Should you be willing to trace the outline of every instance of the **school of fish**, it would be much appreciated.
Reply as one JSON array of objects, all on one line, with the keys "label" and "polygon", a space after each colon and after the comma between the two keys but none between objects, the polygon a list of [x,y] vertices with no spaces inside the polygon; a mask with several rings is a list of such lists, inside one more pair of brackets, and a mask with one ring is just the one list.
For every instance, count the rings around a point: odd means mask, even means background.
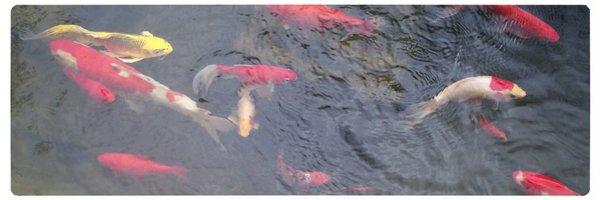
[{"label": "school of fish", "polygon": [[[229,117],[225,118],[212,115],[210,111],[197,105],[196,101],[182,93],[170,89],[127,64],[149,58],[165,56],[174,51],[169,42],[146,31],[136,34],[90,31],[78,25],[66,24],[52,27],[38,34],[22,39],[50,39],[50,51],[62,65],[65,76],[72,80],[97,106],[107,106],[116,100],[117,95],[127,99],[135,112],[135,104],[132,100],[145,100],[171,109],[200,124],[208,135],[224,150],[226,149],[219,139],[218,132],[227,133],[236,126],[239,135],[244,138],[250,137],[250,132],[259,128],[255,118],[257,110],[252,95],[253,90],[260,96],[271,99],[275,85],[298,80],[297,74],[286,67],[274,65],[224,64],[211,64],[204,67],[193,77],[192,85],[195,95],[206,97],[213,81],[218,77],[225,79],[237,79],[240,83],[238,90],[239,100]],[[524,98],[526,94],[525,90],[509,80],[491,75],[484,75],[464,78],[448,85],[432,99],[415,104],[407,109],[404,114],[412,126],[416,126],[442,106],[451,102],[460,103],[488,100],[498,103]],[[303,29],[315,29],[321,31],[328,29],[339,29],[351,34],[360,34],[374,38],[375,26],[369,21],[347,14],[341,10],[321,5],[268,5],[263,8],[278,17],[282,26],[287,29],[293,26]],[[115,152],[107,152],[98,155],[97,161],[110,170],[117,176],[126,175],[138,180],[143,177],[159,175],[172,175],[183,181],[187,181],[187,169],[182,166],[171,165],[152,160],[142,154]],[[552,42],[558,42],[560,36],[552,27],[532,14],[516,6],[510,5],[490,5],[486,6],[449,6],[450,16],[471,9],[486,10],[515,24],[509,31],[523,38],[535,38]],[[299,170],[284,161],[283,150],[278,151],[275,164],[285,184],[302,192],[312,188],[329,184],[333,179],[330,175],[317,169]],[[512,176],[515,182],[526,194],[539,195],[579,195],[564,184],[554,178],[535,172],[516,170]],[[489,119],[480,116],[474,118],[474,122],[480,125],[483,131],[493,137],[504,141],[508,140],[507,134],[495,126]],[[348,194],[381,193],[378,189],[362,185],[358,185],[328,194]],[[104,46],[105,50],[98,50],[94,47]]]}]

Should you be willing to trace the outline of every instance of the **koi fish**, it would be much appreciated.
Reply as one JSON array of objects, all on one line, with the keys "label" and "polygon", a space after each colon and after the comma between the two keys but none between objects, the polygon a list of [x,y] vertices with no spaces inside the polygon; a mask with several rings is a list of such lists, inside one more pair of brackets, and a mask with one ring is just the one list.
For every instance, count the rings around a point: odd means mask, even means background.
[{"label": "koi fish", "polygon": [[[553,42],[557,42],[560,37],[556,30],[548,24],[534,15],[514,5],[486,5],[476,7],[474,8],[485,10],[497,15],[504,17],[507,20],[515,23],[515,26],[505,30],[511,32],[522,38],[536,38]],[[474,7],[462,6],[451,6],[446,9],[447,13],[444,18]]]},{"label": "koi fish", "polygon": [[227,118],[238,126],[238,132],[240,136],[244,137],[248,137],[252,129],[258,129],[259,124],[254,122],[255,110],[255,106],[252,99],[250,95],[250,91],[246,87],[242,87],[240,91],[240,95],[241,97],[238,103],[237,109]]},{"label": "koi fish", "polygon": [[95,46],[104,46],[107,50],[105,54],[118,58],[122,61],[128,63],[136,62],[146,58],[158,57],[171,53],[173,50],[172,46],[165,40],[163,38],[157,37],[147,31],[143,31],[139,35],[135,34],[131,34],[107,32],[97,32],[88,30],[76,25],[57,25],[40,33],[28,38],[24,38],[24,40],[39,39],[45,38],[54,39],[68,39],[76,41],[83,44]]},{"label": "koi fish", "polygon": [[374,28],[374,25],[362,19],[349,15],[338,9],[329,7],[322,5],[270,5],[265,7],[269,12],[277,14],[283,26],[288,27],[290,23],[305,29],[317,29],[322,31],[326,28],[334,28],[341,27],[351,34],[362,34],[366,36],[371,36]]},{"label": "koi fish", "polygon": [[284,181],[286,184],[295,188],[299,188],[301,190],[305,190],[309,188],[323,185],[329,183],[331,179],[329,175],[323,172],[319,171],[302,171],[294,169],[293,167],[285,163],[283,156],[283,152],[279,151],[277,159],[277,166],[281,173]]},{"label": "koi fish", "polygon": [[410,121],[413,125],[421,122],[423,118],[432,113],[439,107],[449,102],[462,102],[468,100],[477,98],[494,100],[498,102],[508,101],[514,99],[525,98],[526,92],[517,85],[507,80],[492,76],[477,76],[462,79],[448,86],[441,92],[432,99],[415,105],[408,109]]},{"label": "koi fish", "polygon": [[[280,84],[289,81],[297,80],[297,76],[292,70],[276,66],[262,65],[235,65],[231,66],[219,64],[213,64],[205,67],[196,74],[192,82],[194,93],[199,95],[200,91],[200,85],[204,85],[205,92],[207,92],[214,78],[220,75],[224,75],[227,78],[236,78],[241,81],[243,86],[250,87],[250,89],[258,89],[259,94],[263,96],[268,96],[273,90],[273,84]],[[268,88],[261,87],[266,85]]]},{"label": "koi fish", "polygon": [[117,152],[109,152],[101,154],[97,157],[97,161],[114,172],[115,176],[118,176],[124,174],[134,177],[136,179],[143,177],[154,175],[160,175],[169,174],[177,176],[179,179],[184,181],[187,180],[187,169],[181,166],[171,166],[148,159],[147,157],[143,155],[123,153]]},{"label": "koi fish", "polygon": [[224,150],[226,149],[221,143],[216,131],[227,131],[233,128],[232,124],[226,119],[211,115],[211,112],[196,105],[195,101],[185,95],[170,89],[166,86],[143,74],[126,64],[115,58],[106,55],[85,45],[69,40],[55,40],[50,43],[50,49],[53,55],[62,63],[64,67],[108,87],[112,90],[117,90],[126,95],[139,96],[144,97],[155,103],[165,106],[189,117],[204,127],[206,131],[212,138]]},{"label": "koi fish", "polygon": [[507,137],[505,133],[497,128],[493,123],[484,118],[479,118],[478,122],[481,125],[485,132],[494,137],[499,138],[505,141],[507,140]]},{"label": "koi fish", "polygon": [[516,183],[520,186],[524,192],[530,195],[580,195],[577,193],[570,189],[564,184],[557,180],[551,177],[543,175],[539,173],[534,172],[518,170],[513,172],[513,178]]},{"label": "koi fish", "polygon": [[91,97],[95,102],[97,106],[104,104],[108,104],[114,102],[115,96],[112,91],[111,91],[105,86],[98,82],[85,77],[85,76],[80,75],[72,70],[67,68],[64,69],[64,74],[75,82],[81,89],[85,91],[87,95]]}]

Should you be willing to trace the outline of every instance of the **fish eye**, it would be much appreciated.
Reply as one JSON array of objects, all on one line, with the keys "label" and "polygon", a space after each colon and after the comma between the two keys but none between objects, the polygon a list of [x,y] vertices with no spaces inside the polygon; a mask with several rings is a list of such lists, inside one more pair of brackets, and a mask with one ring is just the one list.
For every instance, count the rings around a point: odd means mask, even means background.
[{"label": "fish eye", "polygon": [[516,95],[515,95],[511,93],[510,95],[509,93],[510,98],[516,98]]},{"label": "fish eye", "polygon": [[158,53],[160,53],[166,50],[164,49],[156,49],[152,52],[156,54]]}]

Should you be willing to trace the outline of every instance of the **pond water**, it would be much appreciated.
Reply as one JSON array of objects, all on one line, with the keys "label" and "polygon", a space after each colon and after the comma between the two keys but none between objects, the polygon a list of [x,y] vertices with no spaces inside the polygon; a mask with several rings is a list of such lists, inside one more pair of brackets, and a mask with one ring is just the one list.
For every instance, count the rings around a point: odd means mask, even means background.
[{"label": "pond water", "polygon": [[[376,189],[376,194],[523,194],[511,178],[512,172],[519,169],[541,172],[556,178],[581,194],[589,191],[590,119],[589,9],[584,6],[520,6],[555,27],[561,38],[555,43],[523,38],[502,31],[505,23],[490,13],[477,9],[440,19],[443,8],[435,6],[333,6],[353,16],[378,21],[374,37],[349,36],[342,30],[305,30],[292,26],[287,29],[262,6],[244,6],[17,6],[12,9],[11,48],[11,185],[14,194],[341,194],[349,187],[362,186]],[[148,102],[140,102],[143,112],[135,112],[119,94],[113,104],[98,107],[62,71],[62,66],[50,53],[47,40],[24,40],[19,38],[43,31],[57,24],[77,24],[90,30],[129,33],[139,33],[146,30],[169,41],[175,50],[163,59],[152,58],[131,64],[138,70],[175,90],[194,98],[191,83],[195,73],[209,64],[266,64],[286,67],[298,73],[298,80],[276,86],[271,99],[254,97],[257,113],[255,119],[261,126],[244,139],[233,131],[219,135],[228,151],[221,151],[200,125],[177,112]],[[496,105],[491,101],[448,103],[413,128],[407,128],[403,113],[410,106],[433,97],[450,84],[467,76],[492,75],[513,81],[528,93],[525,98]],[[160,162],[188,168],[188,181],[183,182],[172,176],[152,176],[139,179],[115,175],[95,159],[99,154],[112,151],[142,154]],[[226,117],[237,104],[239,82],[232,79],[216,79],[206,100],[197,104],[218,116]],[[276,165],[277,151],[285,152],[285,163],[298,169],[323,171],[331,176],[331,183],[301,191],[285,183]],[[508,135],[508,141],[489,137],[472,118],[474,114],[485,116]]]}]

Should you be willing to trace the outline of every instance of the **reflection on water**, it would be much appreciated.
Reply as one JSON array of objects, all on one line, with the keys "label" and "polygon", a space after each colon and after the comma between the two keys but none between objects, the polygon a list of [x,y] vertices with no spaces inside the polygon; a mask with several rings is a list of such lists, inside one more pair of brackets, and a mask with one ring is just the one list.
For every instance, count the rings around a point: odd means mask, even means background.
[{"label": "reflection on water", "polygon": [[[584,194],[589,190],[589,11],[585,6],[520,6],[547,22],[559,32],[561,39],[555,43],[523,38],[502,31],[505,24],[488,12],[480,10],[465,12],[439,20],[443,8],[434,6],[336,6],[348,14],[378,22],[373,37],[350,35],[338,30],[301,30],[295,27],[283,28],[277,17],[258,6],[17,6],[12,9],[11,46],[11,146],[12,191],[16,194],[362,194],[370,191],[376,194],[522,194],[511,177],[513,171],[519,169],[543,172],[560,180],[577,192]],[[150,103],[142,103],[143,112],[134,112],[121,97],[109,106],[98,107],[62,73],[61,65],[50,55],[47,41],[18,39],[63,23],[74,23],[93,30],[134,33],[146,30],[169,41],[175,50],[163,59],[147,59],[133,64],[138,70],[177,91],[193,96],[191,82],[194,74],[204,66],[212,64],[272,64],[290,68],[298,74],[298,80],[277,87],[271,99],[255,98],[256,120],[261,127],[245,139],[233,132],[221,135],[221,140],[230,151],[224,153],[196,123],[177,113]],[[411,105],[431,98],[451,83],[467,76],[494,75],[511,80],[528,92],[524,99],[497,105],[491,102],[475,103],[451,103],[443,106],[412,129],[407,128],[400,114]],[[177,163],[188,168],[189,181],[183,182],[173,177],[152,176],[138,180],[115,175],[96,161],[96,156],[109,150],[142,154],[165,163]],[[285,162],[296,169],[323,171],[331,176],[331,183],[303,190],[287,186],[276,166],[277,151],[285,152]],[[219,116],[227,116],[237,103],[238,82],[217,79],[211,87],[210,96],[198,105]],[[508,134],[507,142],[491,138],[471,119],[474,114],[483,115]]]}]

